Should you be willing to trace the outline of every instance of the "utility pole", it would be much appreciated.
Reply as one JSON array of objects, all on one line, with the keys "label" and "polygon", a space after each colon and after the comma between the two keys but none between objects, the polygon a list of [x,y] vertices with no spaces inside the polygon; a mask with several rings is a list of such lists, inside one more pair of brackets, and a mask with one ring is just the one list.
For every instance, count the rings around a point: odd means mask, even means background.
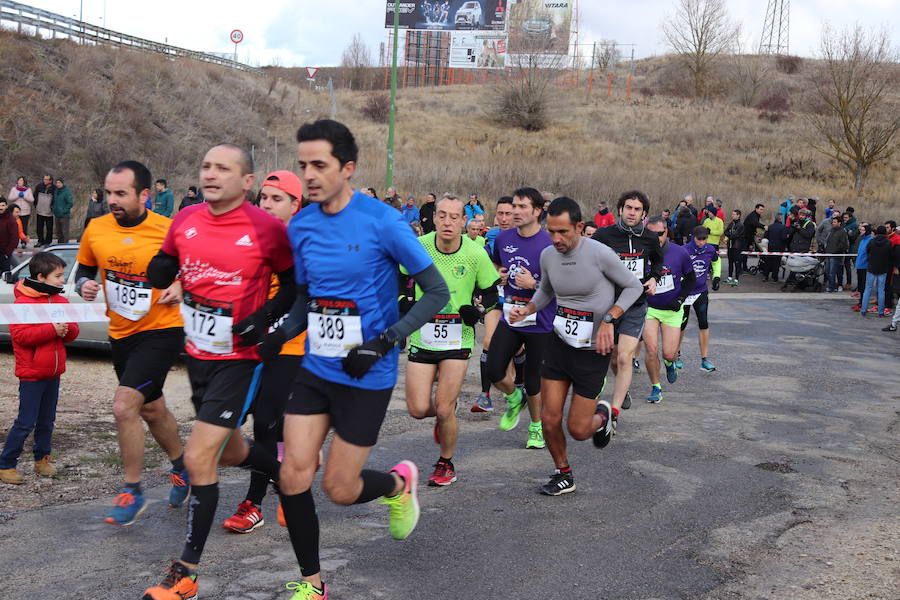
[{"label": "utility pole", "polygon": [[396,96],[397,88],[398,37],[399,32],[400,10],[400,0],[394,0],[393,44],[391,78],[390,106],[389,121],[389,127],[387,149],[387,161],[385,183],[385,188],[393,186],[394,151],[395,147]]}]

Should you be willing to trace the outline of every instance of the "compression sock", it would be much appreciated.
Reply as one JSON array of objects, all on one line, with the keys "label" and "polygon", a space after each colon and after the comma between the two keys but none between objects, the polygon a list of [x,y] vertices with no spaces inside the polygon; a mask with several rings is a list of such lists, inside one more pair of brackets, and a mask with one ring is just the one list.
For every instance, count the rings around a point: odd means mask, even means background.
[{"label": "compression sock", "polygon": [[391,473],[369,470],[363,470],[361,474],[361,478],[363,482],[363,489],[354,504],[360,504],[369,502],[378,498],[390,495],[396,485],[396,481]]},{"label": "compression sock", "polygon": [[482,393],[489,394],[491,386],[491,382],[487,374],[487,369],[488,351],[484,350],[481,355],[480,362],[480,374]]},{"label": "compression sock", "polygon": [[568,474],[572,472],[571,466],[569,465],[564,466],[566,467],[562,467],[558,469],[561,473]]},{"label": "compression sock", "polygon": [[219,495],[218,482],[207,485],[193,485],[188,502],[187,518],[188,526],[185,544],[181,557],[182,562],[193,564],[198,564],[211,528],[215,515]]},{"label": "compression sock", "polygon": [[139,495],[143,493],[142,487],[140,482],[133,483],[125,482],[124,485],[125,488],[129,488],[135,493],[133,494]]},{"label": "compression sock", "polygon": [[524,385],[524,370],[526,359],[526,355],[524,351],[522,353],[515,356],[513,360],[515,375],[514,385],[519,386]]},{"label": "compression sock", "polygon": [[279,478],[280,464],[275,456],[269,452],[259,444],[252,440],[248,440],[248,454],[244,462],[238,465],[240,468],[249,469],[269,477],[272,481],[277,482]]},{"label": "compression sock", "polygon": [[268,486],[269,480],[268,476],[252,470],[250,478],[250,484],[247,491],[246,500],[249,500],[255,507],[260,507]]},{"label": "compression sock", "polygon": [[299,494],[280,496],[282,508],[284,513],[290,540],[303,576],[310,576],[320,572],[319,560],[319,522],[311,489]]},{"label": "compression sock", "polygon": [[440,456],[438,462],[447,464],[451,466],[452,468],[453,464],[452,461],[452,457],[450,458],[446,458],[442,456]]},{"label": "compression sock", "polygon": [[184,458],[183,452],[178,458],[171,460],[173,470],[177,472],[181,472],[185,471]]}]

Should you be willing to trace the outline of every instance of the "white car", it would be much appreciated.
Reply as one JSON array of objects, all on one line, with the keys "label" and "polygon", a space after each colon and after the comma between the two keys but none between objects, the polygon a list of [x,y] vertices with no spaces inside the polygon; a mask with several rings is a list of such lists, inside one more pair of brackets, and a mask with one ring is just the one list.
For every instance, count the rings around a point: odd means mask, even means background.
[{"label": "white car", "polygon": [[[45,251],[51,252],[62,258],[66,263],[65,275],[66,279],[63,294],[66,299],[73,304],[86,302],[75,292],[75,274],[76,258],[79,248],[78,244],[62,244],[46,248]],[[109,348],[108,327],[108,322],[87,322],[79,324],[80,332],[78,337],[70,345],[76,346],[100,348]],[[29,276],[28,264],[31,259],[31,255],[25,254],[18,264],[10,271],[3,274],[3,279],[0,283],[0,304],[13,304],[15,299],[14,287],[17,282]],[[8,325],[0,325],[0,340],[6,341],[10,340]],[[94,303],[105,304],[102,287]]]},{"label": "white car", "polygon": [[467,1],[457,10],[454,21],[456,25],[466,25],[476,27],[483,25],[483,16],[481,3],[477,1]]}]

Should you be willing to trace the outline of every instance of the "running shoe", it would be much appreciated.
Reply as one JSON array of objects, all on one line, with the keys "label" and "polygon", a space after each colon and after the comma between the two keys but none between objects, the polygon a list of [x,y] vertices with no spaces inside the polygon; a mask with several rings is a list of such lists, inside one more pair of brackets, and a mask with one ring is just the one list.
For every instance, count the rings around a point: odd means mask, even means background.
[{"label": "running shoe", "polygon": [[652,386],[650,395],[646,398],[648,403],[659,403],[662,399],[662,392],[661,387],[656,386]]},{"label": "running shoe", "polygon": [[251,500],[245,500],[239,504],[235,514],[225,520],[223,524],[224,528],[233,532],[242,534],[252,532],[257,528],[263,526],[265,522],[260,509],[252,504]]},{"label": "running shoe", "polygon": [[174,561],[170,567],[162,583],[158,586],[151,587],[145,591],[142,600],[195,600],[198,596],[198,582],[196,573],[178,561]]},{"label": "running shoe", "polygon": [[617,431],[618,419],[616,416],[613,416],[612,421],[612,435],[616,435]]},{"label": "running shoe", "polygon": [[674,362],[663,361],[665,367],[667,380],[670,384],[674,384],[677,380],[678,374]]},{"label": "running shoe", "polygon": [[520,389],[516,388],[511,398],[507,396],[507,408],[499,421],[499,426],[501,430],[508,431],[513,429],[518,426],[521,411],[525,404],[524,395]]},{"label": "running shoe", "polygon": [[420,507],[417,497],[418,469],[414,463],[405,459],[393,467],[390,471],[396,473],[405,481],[403,490],[396,496],[382,498],[380,502],[389,506],[389,529],[391,536],[395,539],[402,540],[409,536],[415,528],[420,516]]},{"label": "running shoe", "polygon": [[327,586],[323,583],[321,592],[307,582],[288,582],[285,587],[289,590],[294,591],[294,593],[289,600],[327,600],[328,596]]},{"label": "running shoe", "polygon": [[681,357],[681,353],[679,352],[675,362],[674,363],[676,369],[683,369],[684,367],[683,361],[682,361]]},{"label": "running shoe", "polygon": [[733,280],[731,277],[727,277],[724,283],[727,285],[729,285],[731,284]]},{"label": "running shoe", "polygon": [[860,304],[856,304],[851,307],[851,311],[852,310],[856,312],[860,312],[861,305]]},{"label": "running shoe", "polygon": [[704,358],[701,362],[701,370],[702,370],[706,372],[713,372],[717,370],[717,368],[711,363],[705,359]]},{"label": "running shoe", "polygon": [[626,410],[630,409],[630,408],[632,404],[632,399],[630,393],[630,391],[627,391],[624,400],[623,399],[622,409]]},{"label": "running shoe", "polygon": [[891,324],[886,327],[882,328],[883,333],[884,332],[896,332],[897,330],[897,326],[893,324]]},{"label": "running shoe", "polygon": [[488,393],[481,393],[471,408],[471,412],[475,413],[492,412],[494,410],[491,397]]},{"label": "running shoe", "polygon": [[136,519],[146,508],[146,501],[143,494],[135,494],[133,488],[125,488],[114,500],[114,507],[107,515],[104,520],[108,523],[120,526],[128,526],[134,523]]},{"label": "running shoe", "polygon": [[552,496],[558,496],[567,493],[574,492],[576,488],[573,475],[571,471],[567,473],[563,473],[558,469],[555,470],[547,484],[540,486],[539,490],[541,494]]},{"label": "running shoe", "polygon": [[438,461],[434,466],[435,468],[434,472],[428,479],[427,484],[432,487],[447,486],[457,481],[456,473],[453,464],[442,461]]},{"label": "running shoe", "polygon": [[596,430],[592,437],[593,443],[598,448],[603,448],[609,444],[612,434],[611,408],[608,402],[601,400],[598,405],[595,413],[604,416],[604,421],[600,428]]},{"label": "running shoe", "polygon": [[526,445],[526,449],[544,449],[546,446],[542,431],[542,425],[539,423],[532,423],[529,424],[529,436]]},{"label": "running shoe", "polygon": [[182,506],[186,500],[190,492],[190,484],[187,470],[179,471],[172,469],[170,472],[170,480],[172,487],[169,494],[169,507],[176,508]]},{"label": "running shoe", "polygon": [[731,282],[732,287],[736,287],[739,286],[739,280],[735,279]]},{"label": "running shoe", "polygon": [[632,363],[633,369],[633,373],[639,373],[641,372],[639,360],[635,359],[633,359]]}]

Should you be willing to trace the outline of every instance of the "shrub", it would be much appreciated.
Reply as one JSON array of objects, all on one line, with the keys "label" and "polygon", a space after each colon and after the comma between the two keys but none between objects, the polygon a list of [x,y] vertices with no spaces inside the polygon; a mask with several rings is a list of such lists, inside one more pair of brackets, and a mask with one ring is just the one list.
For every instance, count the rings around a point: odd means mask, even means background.
[{"label": "shrub", "polygon": [[779,55],[781,56],[776,57],[776,67],[778,71],[787,74],[794,74],[798,73],[803,62],[801,57],[797,56]]},{"label": "shrub", "polygon": [[546,86],[542,84],[532,84],[526,82],[504,86],[497,90],[496,103],[494,110],[494,118],[499,123],[529,131],[539,131],[544,129],[548,122],[548,101],[546,93]]},{"label": "shrub", "polygon": [[362,108],[362,112],[364,116],[377,123],[388,123],[390,114],[390,101],[389,96],[385,93],[374,93],[367,95]]},{"label": "shrub", "polygon": [[655,91],[651,87],[645,86],[641,86],[638,91],[643,97],[651,98],[655,96]]},{"label": "shrub", "polygon": [[787,114],[791,108],[790,98],[786,92],[782,91],[777,91],[759,101],[754,107],[760,111],[757,118],[768,120],[773,123],[779,122],[787,118]]}]

